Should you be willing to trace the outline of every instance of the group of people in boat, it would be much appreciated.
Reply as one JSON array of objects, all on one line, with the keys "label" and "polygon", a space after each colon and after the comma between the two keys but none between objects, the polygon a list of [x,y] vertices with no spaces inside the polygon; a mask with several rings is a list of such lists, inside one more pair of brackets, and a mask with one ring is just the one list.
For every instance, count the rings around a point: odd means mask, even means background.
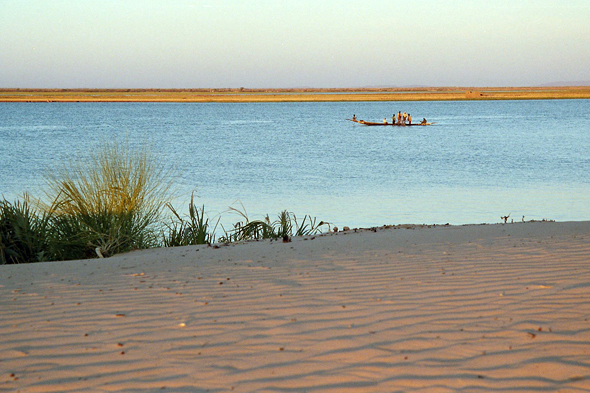
[{"label": "group of people in boat", "polygon": [[[401,113],[399,110],[397,114],[393,114],[392,119],[392,124],[395,125],[411,125],[412,123],[412,119],[411,114],[410,114],[406,112]],[[420,124],[425,125],[427,124],[427,119],[423,118]],[[383,123],[388,125],[387,118],[384,118]],[[352,120],[356,122],[356,115],[353,115]]]},{"label": "group of people in boat", "polygon": [[[412,124],[412,119],[410,114],[404,111],[403,114],[399,110],[397,114],[398,115],[394,114],[392,117],[392,123],[395,124]],[[385,117],[384,119],[384,123],[387,123],[387,119]]]},{"label": "group of people in boat", "polygon": [[[404,112],[402,115],[401,111],[398,111],[397,116],[395,113],[392,117],[392,124],[407,125],[405,124],[411,125],[412,123],[412,119],[411,114]],[[425,125],[427,124],[427,119],[423,118],[420,124]],[[384,123],[387,123],[387,119],[384,119]]]}]

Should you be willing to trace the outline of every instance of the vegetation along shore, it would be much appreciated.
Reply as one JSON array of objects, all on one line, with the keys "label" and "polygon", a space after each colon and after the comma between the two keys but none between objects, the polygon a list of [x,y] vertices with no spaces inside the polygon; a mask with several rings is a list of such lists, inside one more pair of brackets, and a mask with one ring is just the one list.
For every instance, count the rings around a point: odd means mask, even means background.
[{"label": "vegetation along shore", "polygon": [[286,210],[279,213],[276,220],[267,215],[264,219],[251,220],[244,211],[231,208],[241,219],[230,228],[225,228],[217,222],[210,222],[203,205],[199,207],[191,198],[187,214],[180,214],[170,202],[173,195],[170,171],[164,163],[155,159],[148,148],[133,149],[124,143],[111,142],[95,153],[88,162],[66,163],[53,169],[46,178],[47,187],[42,198],[26,195],[16,202],[0,199],[0,265],[106,257],[133,250],[151,248],[234,242],[248,240],[275,239],[290,242],[292,236],[312,235],[331,229],[329,224],[308,216],[299,217]]}]

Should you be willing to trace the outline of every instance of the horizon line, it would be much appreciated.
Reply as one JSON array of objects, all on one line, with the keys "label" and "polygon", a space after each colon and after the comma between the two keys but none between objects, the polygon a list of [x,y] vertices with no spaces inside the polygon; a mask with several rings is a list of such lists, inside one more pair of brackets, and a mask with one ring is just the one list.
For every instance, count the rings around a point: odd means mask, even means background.
[{"label": "horizon line", "polygon": [[0,91],[92,91],[148,91],[152,90],[157,91],[229,91],[295,91],[299,90],[316,91],[347,91],[370,90],[426,90],[430,89],[434,90],[439,89],[504,89],[533,88],[565,88],[590,87],[590,81],[581,81],[579,82],[557,82],[538,85],[522,85],[488,86],[452,85],[442,86],[414,85],[397,86],[393,85],[334,87],[248,87],[241,86],[239,87],[0,87]]}]

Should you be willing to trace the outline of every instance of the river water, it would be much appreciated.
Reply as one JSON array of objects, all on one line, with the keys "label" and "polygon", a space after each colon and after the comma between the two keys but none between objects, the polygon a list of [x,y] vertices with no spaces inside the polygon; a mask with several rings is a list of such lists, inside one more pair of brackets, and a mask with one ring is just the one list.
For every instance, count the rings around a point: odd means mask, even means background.
[{"label": "river water", "polygon": [[[195,189],[198,204],[204,204],[210,218],[222,217],[222,223],[236,222],[240,218],[227,212],[229,206],[244,208],[251,218],[273,217],[285,208],[301,216],[309,214],[338,226],[363,227],[404,223],[451,224],[500,222],[500,217],[509,214],[516,221],[523,219],[590,220],[590,100],[532,100],[523,101],[292,103],[0,103],[0,193],[10,201],[26,191],[35,196],[42,194],[45,174],[60,161],[83,160],[107,141],[127,141],[131,146],[147,144],[157,156],[173,167],[173,180],[177,192],[174,203],[182,209]],[[367,127],[344,120],[353,116],[370,121],[381,121],[399,110],[411,113],[415,123],[425,117],[436,124],[426,127]]]}]

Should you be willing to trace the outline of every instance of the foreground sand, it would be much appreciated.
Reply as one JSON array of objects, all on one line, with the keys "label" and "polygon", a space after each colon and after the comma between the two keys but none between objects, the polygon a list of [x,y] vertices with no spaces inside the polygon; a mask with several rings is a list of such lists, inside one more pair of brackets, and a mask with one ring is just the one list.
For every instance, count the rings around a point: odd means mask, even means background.
[{"label": "foreground sand", "polygon": [[520,392],[535,391],[590,392],[590,222],[561,223],[540,222],[523,224],[396,228],[293,239],[293,243],[258,242],[214,248],[206,246],[140,251],[107,259],[9,266],[0,266],[0,391],[45,392],[425,392]]}]

